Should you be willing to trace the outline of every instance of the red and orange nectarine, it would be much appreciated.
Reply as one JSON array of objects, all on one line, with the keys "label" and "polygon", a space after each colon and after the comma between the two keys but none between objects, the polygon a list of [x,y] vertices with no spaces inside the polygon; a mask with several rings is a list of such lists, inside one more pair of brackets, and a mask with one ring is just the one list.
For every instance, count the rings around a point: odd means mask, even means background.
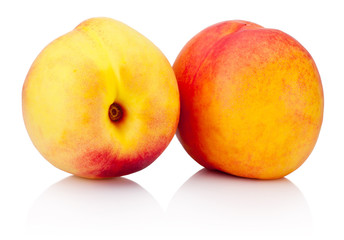
[{"label": "red and orange nectarine", "polygon": [[302,164],[310,154],[317,140],[322,123],[324,102],[321,80],[316,66],[311,56],[302,45],[293,38],[285,33],[278,30],[264,28],[254,23],[243,21],[228,21],[213,25],[202,31],[189,41],[178,56],[173,66],[179,86],[181,102],[181,114],[177,134],[180,141],[186,150],[195,160],[206,168],[218,170],[235,175],[249,178],[268,179],[280,178],[292,172]]}]

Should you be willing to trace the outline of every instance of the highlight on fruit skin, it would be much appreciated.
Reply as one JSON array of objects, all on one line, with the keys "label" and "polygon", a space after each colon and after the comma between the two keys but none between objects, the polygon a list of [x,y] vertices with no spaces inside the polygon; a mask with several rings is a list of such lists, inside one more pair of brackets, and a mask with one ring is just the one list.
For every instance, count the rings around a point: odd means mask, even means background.
[{"label": "highlight on fruit skin", "polygon": [[323,119],[324,99],[321,80],[315,63],[308,51],[294,38],[279,30],[264,28],[254,23],[246,21],[235,20],[218,23],[205,29],[192,38],[184,47],[179,54],[173,66],[179,86],[181,105],[181,114],[177,134],[178,138],[185,149],[193,159],[206,168],[219,170],[233,175],[250,178],[265,179],[271,179],[280,178],[292,172],[304,163],[312,151],[318,138]]},{"label": "highlight on fruit skin", "polygon": [[22,91],[22,108],[25,125],[32,142],[45,159],[61,170],[86,178],[106,178],[126,175],[140,170],[151,164],[165,149],[175,134],[179,117],[179,96],[178,87],[172,67],[166,58],[156,46],[141,34],[121,22],[108,18],[91,18],[81,23],[73,30],[55,40],[43,49],[31,66],[24,83]]}]

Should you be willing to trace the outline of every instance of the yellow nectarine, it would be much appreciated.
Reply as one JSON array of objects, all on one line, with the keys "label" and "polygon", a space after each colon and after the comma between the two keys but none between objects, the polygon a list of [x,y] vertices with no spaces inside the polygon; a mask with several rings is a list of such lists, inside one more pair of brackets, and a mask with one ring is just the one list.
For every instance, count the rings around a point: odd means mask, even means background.
[{"label": "yellow nectarine", "polygon": [[177,83],[171,65],[159,49],[143,36],[123,23],[107,18],[93,18],[83,22],[72,31],[53,41],[41,52],[32,65],[26,77],[22,92],[22,107],[25,124],[31,140],[42,155],[56,167],[73,174],[88,178],[104,178],[125,175],[143,169],[154,161],[168,145],[175,133],[179,117],[179,96]]}]

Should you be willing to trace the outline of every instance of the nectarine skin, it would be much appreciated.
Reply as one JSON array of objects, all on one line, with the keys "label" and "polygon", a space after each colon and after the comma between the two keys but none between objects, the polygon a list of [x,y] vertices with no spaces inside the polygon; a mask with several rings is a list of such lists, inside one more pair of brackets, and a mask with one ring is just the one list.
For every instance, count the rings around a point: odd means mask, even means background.
[{"label": "nectarine skin", "polygon": [[181,103],[181,112],[177,135],[184,148],[195,160],[206,168],[219,170],[231,174],[243,177],[263,179],[271,179],[280,178],[294,171],[306,160],[315,146],[322,125],[324,102],[323,91],[320,77],[316,66],[311,56],[303,46],[292,37],[278,30],[264,28],[254,23],[243,21],[226,21],[211,26],[202,31],[189,41],[179,54],[173,66],[179,86]]},{"label": "nectarine skin", "polygon": [[132,173],[147,167],[163,152],[175,134],[179,117],[179,96],[178,87],[173,70],[168,61],[156,46],[143,36],[123,23],[107,18],[93,18],[83,22],[72,31],[53,41],[41,52],[32,65],[26,77],[22,92],[22,107],[25,124],[31,140],[42,155],[56,167],[75,175],[87,178],[106,178],[120,176]]}]

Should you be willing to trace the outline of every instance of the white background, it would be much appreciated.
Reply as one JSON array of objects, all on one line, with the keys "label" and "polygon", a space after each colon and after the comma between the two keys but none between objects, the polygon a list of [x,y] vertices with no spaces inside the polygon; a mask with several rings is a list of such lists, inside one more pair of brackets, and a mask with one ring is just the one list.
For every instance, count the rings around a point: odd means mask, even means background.
[{"label": "white background", "polygon": [[[0,6],[0,97],[0,139],[1,143],[0,204],[0,239],[136,239],[217,239],[221,238],[248,239],[344,239],[344,181],[343,177],[344,161],[344,93],[344,36],[343,32],[344,16],[340,1],[263,1],[220,1],[214,0],[200,1],[132,1],[128,0],[116,1],[37,1],[1,1]],[[125,177],[104,181],[93,181],[72,177],[49,164],[35,149],[26,132],[21,115],[21,88],[30,65],[43,47],[54,39],[71,30],[86,18],[104,16],[120,20],[143,34],[159,47],[172,64],[180,50],[189,39],[205,27],[224,20],[240,19],[251,21],[266,27],[279,29],[293,36],[311,53],[318,67],[323,83],[325,98],[325,113],[320,137],[312,154],[300,168],[283,179],[274,181],[247,180],[206,171],[189,157],[175,138],[161,156],[148,168]]]}]

